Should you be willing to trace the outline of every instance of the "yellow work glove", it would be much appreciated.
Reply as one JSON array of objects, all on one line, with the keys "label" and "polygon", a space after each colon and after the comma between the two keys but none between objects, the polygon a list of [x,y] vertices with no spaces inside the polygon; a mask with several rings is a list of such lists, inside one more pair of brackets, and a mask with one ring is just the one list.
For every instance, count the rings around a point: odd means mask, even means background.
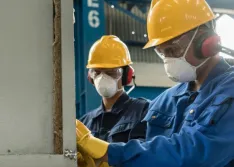
[{"label": "yellow work glove", "polygon": [[[83,153],[78,152],[77,157],[77,161],[78,159],[77,163],[78,167],[111,167],[107,164],[109,163],[104,162],[100,162],[96,164],[93,158],[88,155],[86,154],[88,153],[81,152]],[[100,166],[98,165],[99,163],[100,165]]]},{"label": "yellow work glove", "polygon": [[84,151],[93,158],[95,159],[99,159],[103,157],[106,153],[108,148],[109,143],[108,143],[93,136],[90,131],[83,123],[78,120],[76,120],[76,128],[77,142],[78,148]]},{"label": "yellow work glove", "polygon": [[77,157],[77,163],[78,167],[96,167],[95,163],[93,159],[93,158],[90,157],[90,156],[83,152],[82,153],[78,152]]},{"label": "yellow work glove", "polygon": [[107,164],[109,163],[104,162],[99,166],[102,167],[111,167]]}]

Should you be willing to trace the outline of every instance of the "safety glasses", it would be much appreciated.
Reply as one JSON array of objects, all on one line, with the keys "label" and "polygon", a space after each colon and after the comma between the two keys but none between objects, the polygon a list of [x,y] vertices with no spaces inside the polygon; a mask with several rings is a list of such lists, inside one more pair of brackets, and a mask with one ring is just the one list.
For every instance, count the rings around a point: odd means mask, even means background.
[{"label": "safety glasses", "polygon": [[98,75],[103,74],[105,74],[113,78],[114,79],[120,79],[118,78],[122,77],[123,73],[123,69],[121,68],[114,68],[112,69],[91,69],[89,70],[89,74],[92,79],[95,79]]},{"label": "safety glasses", "polygon": [[162,60],[165,57],[169,57],[178,58],[182,56],[185,51],[191,40],[191,33],[194,31],[190,31],[190,32],[184,34],[174,39],[160,45],[155,47],[155,51],[159,56]]}]

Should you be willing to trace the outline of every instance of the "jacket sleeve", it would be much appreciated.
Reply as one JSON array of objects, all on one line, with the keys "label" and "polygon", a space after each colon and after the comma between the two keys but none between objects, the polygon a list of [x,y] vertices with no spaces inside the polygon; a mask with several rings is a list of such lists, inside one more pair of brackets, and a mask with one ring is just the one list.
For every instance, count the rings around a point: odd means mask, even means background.
[{"label": "jacket sleeve", "polygon": [[[149,167],[153,166],[158,167],[205,167],[211,166],[213,167],[220,166],[224,166],[234,158],[234,120],[233,122],[234,114],[234,105],[232,101],[231,105],[220,118],[218,122],[214,124],[207,123],[207,124],[202,123],[196,120],[192,124],[188,126],[184,126],[180,131],[180,133],[175,133],[169,138],[162,136],[158,136],[154,137],[151,141],[146,142],[142,142],[138,140],[130,140],[127,144],[121,143],[114,143],[109,145],[108,152],[108,161],[111,166],[132,167],[140,167],[145,166]],[[207,117],[204,117],[203,121],[207,122]]]}]

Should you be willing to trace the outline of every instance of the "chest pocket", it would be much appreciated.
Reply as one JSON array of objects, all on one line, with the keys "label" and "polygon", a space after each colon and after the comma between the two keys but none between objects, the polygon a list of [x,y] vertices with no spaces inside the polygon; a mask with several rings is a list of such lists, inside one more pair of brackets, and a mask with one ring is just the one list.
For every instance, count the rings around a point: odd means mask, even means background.
[{"label": "chest pocket", "polygon": [[228,95],[221,94],[214,97],[214,98],[210,104],[201,114],[196,121],[201,125],[207,127],[207,126],[211,126],[218,123],[218,122],[226,112],[233,101],[233,97],[228,96]]},{"label": "chest pocket", "polygon": [[131,128],[132,130],[135,124],[135,122],[131,122],[127,121],[125,122],[121,122],[115,125],[111,130],[108,137],[108,141],[111,142],[127,142],[129,137],[129,132],[130,134]]},{"label": "chest pocket", "polygon": [[145,122],[146,120],[148,124],[147,129],[147,135],[146,133],[147,140],[149,140],[154,137],[158,135],[161,135],[169,137],[172,133],[172,126],[173,124],[174,116],[167,115],[163,113],[156,111],[152,111],[148,113],[144,119]]}]

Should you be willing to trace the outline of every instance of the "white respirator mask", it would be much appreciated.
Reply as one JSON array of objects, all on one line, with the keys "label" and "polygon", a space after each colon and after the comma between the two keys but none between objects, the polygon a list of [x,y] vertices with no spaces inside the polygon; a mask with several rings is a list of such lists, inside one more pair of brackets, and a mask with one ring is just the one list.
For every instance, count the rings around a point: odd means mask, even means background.
[{"label": "white respirator mask", "polygon": [[99,74],[99,75],[95,77],[94,82],[95,87],[97,91],[100,95],[100,96],[104,97],[109,98],[113,97],[119,90],[123,90],[118,88],[118,82],[120,78],[119,79],[115,79],[108,75],[104,73],[103,73]]},{"label": "white respirator mask", "polygon": [[193,36],[185,50],[183,56],[181,57],[176,58],[172,57],[166,57],[156,49],[155,50],[156,52],[160,57],[163,60],[164,64],[165,71],[168,76],[172,81],[177,82],[186,82],[195,81],[197,78],[197,69],[207,62],[210,59],[208,58],[198,66],[194,66],[187,62],[186,58],[185,57],[187,54],[188,50],[190,47],[198,31],[198,28],[197,28]]}]

